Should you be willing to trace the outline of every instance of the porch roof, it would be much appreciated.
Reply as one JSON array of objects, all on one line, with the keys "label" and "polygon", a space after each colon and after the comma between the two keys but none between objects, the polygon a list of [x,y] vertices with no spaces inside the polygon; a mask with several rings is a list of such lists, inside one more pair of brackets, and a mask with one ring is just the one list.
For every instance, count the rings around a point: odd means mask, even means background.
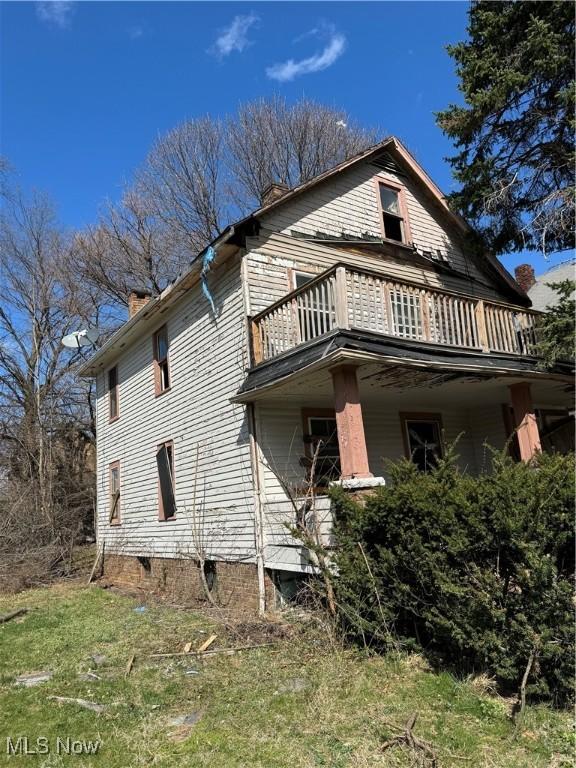
[{"label": "porch roof", "polygon": [[363,364],[374,362],[416,370],[424,369],[443,377],[461,378],[473,375],[477,378],[511,377],[517,379],[557,380],[568,385],[573,385],[572,365],[559,363],[553,371],[542,371],[537,368],[537,359],[524,356],[493,353],[486,355],[479,352],[385,336],[367,331],[336,329],[311,341],[250,369],[247,376],[237,394],[232,398],[232,402],[249,402],[292,379],[301,378],[302,374],[332,367],[339,363],[352,363]]}]

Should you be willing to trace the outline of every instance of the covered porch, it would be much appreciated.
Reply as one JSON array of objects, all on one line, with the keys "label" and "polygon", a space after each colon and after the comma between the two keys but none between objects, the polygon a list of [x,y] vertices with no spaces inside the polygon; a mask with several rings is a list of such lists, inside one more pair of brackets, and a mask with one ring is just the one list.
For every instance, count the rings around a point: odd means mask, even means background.
[{"label": "covered porch", "polygon": [[518,369],[519,359],[508,363],[501,360],[497,367],[476,366],[474,360],[448,362],[437,359],[425,361],[402,357],[382,356],[364,346],[364,342],[323,348],[315,360],[282,368],[270,371],[268,380],[252,378],[253,387],[238,396],[253,409],[267,567],[305,572],[311,568],[303,550],[287,531],[283,522],[295,518],[295,500],[302,499],[313,485],[317,495],[316,504],[328,542],[331,516],[325,490],[330,482],[341,482],[346,488],[361,489],[385,484],[388,479],[387,461],[407,457],[425,471],[442,455],[447,445],[456,441],[461,470],[475,474],[489,469],[492,455],[488,445],[500,451],[506,444],[518,460],[530,461],[543,447],[543,436],[568,419],[571,407],[570,378],[562,374],[541,374],[532,363],[529,369]]}]

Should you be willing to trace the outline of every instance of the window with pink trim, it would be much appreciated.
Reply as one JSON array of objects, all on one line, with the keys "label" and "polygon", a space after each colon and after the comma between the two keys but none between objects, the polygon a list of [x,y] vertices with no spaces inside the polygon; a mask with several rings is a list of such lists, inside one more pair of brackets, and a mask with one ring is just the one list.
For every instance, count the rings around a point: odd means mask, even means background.
[{"label": "window with pink trim", "polygon": [[409,231],[402,189],[387,184],[383,182],[378,182],[378,199],[381,217],[382,231],[385,239],[396,241],[402,243],[407,243],[409,239]]}]

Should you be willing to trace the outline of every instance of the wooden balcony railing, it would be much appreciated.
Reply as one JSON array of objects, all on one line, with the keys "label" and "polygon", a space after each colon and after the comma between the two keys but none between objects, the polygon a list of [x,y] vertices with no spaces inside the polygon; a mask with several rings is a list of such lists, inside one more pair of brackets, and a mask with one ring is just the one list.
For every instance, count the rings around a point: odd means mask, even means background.
[{"label": "wooden balcony railing", "polygon": [[535,354],[537,312],[514,306],[482,300],[451,292],[432,289],[397,281],[383,275],[340,264],[335,266],[273,304],[251,320],[254,364],[271,359],[293,348],[338,328],[365,330],[399,338],[487,352],[497,352],[521,355]]}]

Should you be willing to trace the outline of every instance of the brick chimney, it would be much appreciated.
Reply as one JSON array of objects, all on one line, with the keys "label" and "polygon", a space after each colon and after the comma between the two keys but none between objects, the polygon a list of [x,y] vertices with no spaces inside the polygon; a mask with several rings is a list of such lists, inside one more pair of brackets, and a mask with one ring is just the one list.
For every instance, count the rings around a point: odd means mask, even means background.
[{"label": "brick chimney", "polygon": [[132,290],[128,297],[128,313],[130,319],[151,300],[151,295],[149,292],[141,290]]},{"label": "brick chimney", "polygon": [[288,185],[280,182],[273,182],[267,186],[262,193],[261,198],[261,204],[264,206],[268,205],[284,196],[289,190]]},{"label": "brick chimney", "polygon": [[536,282],[534,268],[529,264],[520,264],[515,269],[515,277],[516,281],[522,289],[526,294]]}]

